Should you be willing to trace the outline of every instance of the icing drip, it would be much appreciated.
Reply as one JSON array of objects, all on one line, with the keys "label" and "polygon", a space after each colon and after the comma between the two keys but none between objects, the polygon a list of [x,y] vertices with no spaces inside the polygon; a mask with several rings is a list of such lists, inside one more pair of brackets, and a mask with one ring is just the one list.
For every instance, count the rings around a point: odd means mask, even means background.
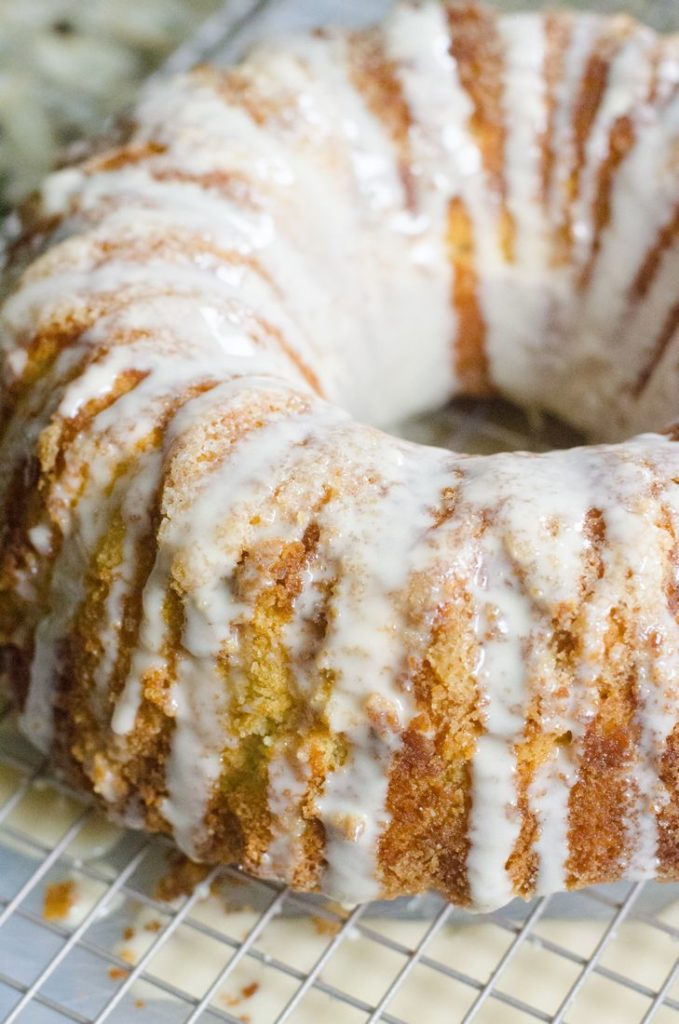
[{"label": "icing drip", "polygon": [[[591,501],[586,480],[579,471],[580,461],[568,454],[555,453],[533,463],[530,483],[526,483],[521,456],[497,456],[488,463],[475,459],[466,469],[460,496],[471,517],[491,517],[489,526],[468,554],[478,653],[476,676],[486,732],[478,740],[474,763],[469,881],[473,898],[483,905],[498,905],[512,897],[512,883],[505,869],[519,834],[520,816],[517,805],[515,748],[523,735],[530,696],[537,686],[542,696],[543,729],[563,733],[572,726],[571,711],[557,695],[552,666],[544,662],[549,619],[556,608],[576,605],[585,545],[582,526]],[[541,865],[562,878],[567,850],[567,816],[563,812],[567,799],[560,767],[549,761],[534,783],[533,806],[541,828],[537,846]],[[482,824],[490,818],[496,823],[491,831]],[[530,533],[537,529],[539,538],[537,546]]]},{"label": "icing drip", "polygon": [[399,677],[405,672],[398,611],[394,598],[405,586],[419,546],[451,474],[444,455],[392,445],[387,451],[383,444],[366,445],[364,440],[350,454],[358,473],[376,475],[380,492],[366,497],[357,510],[351,501],[335,502],[322,522],[329,538],[328,553],[339,569],[338,585],[333,594],[329,630],[317,667],[335,676],[327,714],[331,729],[349,744],[345,762],[328,777],[318,807],[326,832],[326,868],[322,888],[346,900],[365,901],[380,893],[376,860],[376,844],[389,819],[385,811],[390,760],[400,745],[400,733],[415,712]]},{"label": "icing drip", "polygon": [[[671,668],[679,630],[664,597],[668,539],[655,524],[667,502],[674,522],[676,497],[671,490],[654,497],[655,474],[677,460],[671,443],[649,434],[632,442],[613,457],[613,449],[590,449],[551,454],[532,461],[530,480],[519,456],[503,456],[467,463],[460,495],[468,516],[492,515],[491,523],[467,557],[479,652],[476,674],[486,731],[478,740],[474,763],[469,881],[475,905],[497,906],[511,898],[513,889],[506,867],[519,834],[516,781],[516,750],[524,732],[531,693],[540,693],[540,729],[556,738],[568,736],[568,746],[555,744],[548,760],[540,766],[529,787],[529,803],[538,820],[539,835],[534,848],[539,856],[537,892],[550,892],[565,886],[569,843],[569,800],[584,748],[585,733],[600,710],[597,682],[607,663],[615,664],[616,651],[606,647],[610,616],[622,602],[639,631],[633,647],[639,652],[635,664],[636,722],[641,734],[636,751],[629,755],[630,800],[627,820],[630,872],[643,878],[655,872],[657,837],[654,812],[665,800],[659,779],[660,755],[675,722],[676,682]],[[582,581],[588,545],[585,528],[589,510],[599,511],[606,533],[600,577],[586,603],[585,647],[575,666],[576,683],[562,689],[545,647],[554,614],[576,614],[582,601]],[[663,655],[646,660],[644,637],[649,630],[661,630]]]},{"label": "icing drip", "polygon": [[[181,562],[188,579],[199,582],[185,603],[186,621],[182,644],[186,654],[179,664],[171,695],[175,711],[175,729],[167,776],[168,796],[162,809],[181,848],[190,853],[199,853],[205,811],[220,768],[220,755],[224,741],[222,722],[230,707],[219,672],[214,670],[216,657],[225,660],[232,675],[244,670],[239,654],[238,625],[247,611],[234,597],[229,580],[244,543],[238,532],[247,524],[247,507],[265,505],[278,473],[289,472],[294,464],[294,449],[325,426],[319,415],[277,422],[248,442],[241,442],[218,476],[211,476],[201,502],[200,497],[187,511],[186,518],[176,518],[159,554],[166,566],[170,558]],[[331,427],[343,418],[343,414],[329,408],[326,423]],[[155,620],[148,630],[157,644],[159,622]],[[155,599],[150,607],[162,608],[161,600]]]}]

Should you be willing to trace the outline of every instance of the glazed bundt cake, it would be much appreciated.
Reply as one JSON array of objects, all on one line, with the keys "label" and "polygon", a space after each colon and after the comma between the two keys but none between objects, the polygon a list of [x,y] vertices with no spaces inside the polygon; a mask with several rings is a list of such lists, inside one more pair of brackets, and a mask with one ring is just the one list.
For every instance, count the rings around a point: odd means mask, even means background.
[{"label": "glazed bundt cake", "polygon": [[[469,3],[424,2],[399,6],[381,27],[358,33],[329,31],[261,47],[233,71],[205,68],[150,88],[118,140],[49,178],[8,241],[3,320],[1,640],[24,731],[75,784],[93,792],[117,820],[171,836],[196,861],[239,863],[253,873],[354,902],[432,889],[473,908],[613,879],[679,878],[679,445],[672,431],[620,438],[665,426],[676,415],[679,347],[679,44],[626,19],[566,14],[502,16]],[[556,413],[606,445],[551,453],[468,457],[404,442],[376,428],[459,395],[494,394]]]}]

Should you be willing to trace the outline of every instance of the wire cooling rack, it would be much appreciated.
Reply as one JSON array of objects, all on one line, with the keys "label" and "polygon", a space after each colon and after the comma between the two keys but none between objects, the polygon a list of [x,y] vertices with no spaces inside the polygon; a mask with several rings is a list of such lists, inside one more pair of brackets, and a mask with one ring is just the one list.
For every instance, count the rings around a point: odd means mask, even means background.
[{"label": "wire cooling rack", "polygon": [[[347,908],[221,868],[197,879],[164,840],[127,832],[104,821],[94,805],[49,774],[36,752],[17,733],[10,708],[0,708],[0,1020],[6,1024],[104,1024],[212,1024],[223,1020],[232,1024],[347,1024],[382,1021],[391,1024],[524,1024],[533,1020],[564,1024],[679,1024],[679,885],[615,885],[512,905],[492,915],[469,916],[432,897]],[[178,70],[206,57],[230,60],[260,34],[334,20],[361,22],[380,15],[389,0],[231,0],[159,71]],[[403,432],[413,439],[477,453],[524,448],[540,450],[566,445],[578,439],[550,419],[536,420],[504,404],[459,403],[433,417],[411,421]],[[679,24],[678,0],[631,0],[624,6],[664,29]],[[530,6],[529,0],[505,0],[506,8]],[[603,0],[597,7],[608,10],[621,5]]]}]

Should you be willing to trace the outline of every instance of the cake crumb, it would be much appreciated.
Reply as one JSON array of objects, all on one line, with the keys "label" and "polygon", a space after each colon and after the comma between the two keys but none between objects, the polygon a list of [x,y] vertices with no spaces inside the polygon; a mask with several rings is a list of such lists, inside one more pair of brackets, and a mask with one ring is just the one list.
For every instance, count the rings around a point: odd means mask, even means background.
[{"label": "cake crumb", "polygon": [[258,982],[254,981],[242,987],[238,995],[232,996],[227,993],[223,993],[221,997],[222,1001],[226,1007],[232,1008],[238,1005],[245,1000],[252,998],[261,986]]},{"label": "cake crumb", "polygon": [[145,1003],[143,999],[137,998],[134,1003],[135,1007],[139,1009],[143,1009],[145,1007]]},{"label": "cake crumb", "polygon": [[156,933],[160,931],[162,927],[162,922],[157,919],[152,919],[145,924],[144,927],[145,930],[152,933]]},{"label": "cake crumb", "polygon": [[135,929],[129,926],[123,930],[122,936],[125,941],[129,941],[133,939],[135,935]]},{"label": "cake crumb", "polygon": [[126,969],[116,966],[111,966],[108,971],[108,975],[111,980],[122,980],[126,978],[129,973]]},{"label": "cake crumb", "polygon": [[211,869],[209,865],[195,863],[183,855],[177,854],[171,858],[166,872],[156,885],[154,894],[156,898],[165,902],[171,902],[179,897],[191,895],[196,887],[205,879]]},{"label": "cake crumb", "polygon": [[62,921],[67,918],[76,901],[76,886],[74,880],[66,880],[61,882],[53,883],[47,886],[45,890],[43,905],[43,916],[46,921]]},{"label": "cake crumb", "polygon": [[342,921],[334,920],[319,916],[312,916],[311,920],[316,931],[320,935],[329,936],[333,936],[338,933],[342,926]]}]

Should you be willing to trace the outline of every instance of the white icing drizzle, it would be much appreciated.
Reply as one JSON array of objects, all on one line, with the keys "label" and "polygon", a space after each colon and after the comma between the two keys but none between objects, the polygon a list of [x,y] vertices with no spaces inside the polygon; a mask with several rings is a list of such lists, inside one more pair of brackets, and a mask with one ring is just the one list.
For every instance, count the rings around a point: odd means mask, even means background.
[{"label": "white icing drizzle", "polygon": [[543,243],[539,235],[528,234],[526,217],[538,218],[536,169],[537,159],[537,134],[545,114],[541,71],[544,47],[542,20],[536,16],[523,16],[533,44],[519,51],[511,18],[497,21],[506,42],[508,63],[506,82],[508,108],[515,90],[523,92],[522,79],[538,85],[530,92],[530,110],[522,99],[522,115],[513,115],[508,127],[519,130],[525,144],[521,165],[511,130],[507,153],[511,203],[520,213],[519,263],[509,266],[500,250],[496,201],[482,166],[481,154],[468,126],[473,112],[471,99],[461,85],[455,61],[450,54],[450,36],[443,5],[430,3],[405,9],[386,26],[387,52],[397,63],[415,123],[411,142],[421,189],[425,185],[426,210],[445,240],[448,205],[453,197],[461,197],[472,220],[477,263],[485,269],[479,280],[479,298],[486,327],[486,346],[493,378],[508,392],[529,400],[531,351],[537,342],[546,313],[547,296],[542,286],[532,287]]},{"label": "white icing drizzle", "polygon": [[[543,697],[543,728],[564,732],[572,726],[568,710],[554,691],[553,668],[546,656],[544,646],[554,608],[576,605],[584,545],[582,529],[590,498],[578,461],[569,452],[533,460],[530,481],[526,479],[525,460],[514,455],[466,462],[460,497],[467,514],[475,518],[490,513],[494,519],[468,554],[470,591],[476,612],[475,629],[479,650],[477,679],[487,732],[478,739],[473,769],[473,799],[468,870],[472,899],[481,906],[497,906],[511,898],[513,888],[505,867],[519,834],[520,817],[516,803],[514,746],[522,739],[530,693],[537,685]],[[541,829],[537,849],[549,872],[561,879],[567,846],[563,809],[567,799],[560,770],[550,763],[535,781],[532,794]]]},{"label": "white icing drizzle", "polygon": [[507,128],[505,152],[508,204],[517,226],[516,257],[519,264],[535,276],[541,275],[547,261],[547,228],[541,198],[541,137],[546,128],[546,105],[544,71],[545,55],[545,36],[544,19],[539,16],[526,14],[498,19],[498,29],[504,45],[504,71],[503,110]]},{"label": "white icing drizzle", "polygon": [[[470,192],[482,199],[476,206],[483,206],[480,183],[480,154],[467,129],[471,107],[456,78],[454,63],[449,53],[449,33],[442,4],[425,3],[416,7],[406,6],[386,22],[384,28],[384,44],[387,57],[394,63],[414,123],[409,135],[419,211],[431,226],[427,249],[432,266],[444,266],[449,277],[446,240],[449,201],[460,192],[469,204]],[[457,325],[455,311],[451,310],[449,346],[455,336]]]},{"label": "white icing drizzle", "polygon": [[[450,483],[449,460],[442,454],[395,444],[385,446],[379,434],[375,439],[364,437],[349,450],[353,474],[378,476],[378,493],[366,493],[357,508],[349,493],[332,502],[321,517],[328,555],[338,567],[338,583],[333,593],[328,634],[316,665],[335,675],[327,715],[333,733],[344,736],[349,745],[345,763],[329,776],[317,805],[326,833],[326,869],[321,887],[345,900],[364,901],[378,896],[380,889],[376,867],[376,844],[388,820],[386,804],[389,764],[400,744],[400,732],[413,714],[410,698],[397,679],[405,669],[395,595],[404,588],[444,486]],[[370,721],[368,705],[373,703],[374,713],[391,721],[380,728]]]},{"label": "white icing drizzle", "polygon": [[[627,871],[632,878],[653,877],[657,867],[657,839],[656,816],[666,801],[667,795],[659,780],[660,759],[667,739],[676,722],[675,708],[679,691],[676,678],[676,661],[679,648],[679,627],[668,606],[666,588],[672,540],[659,525],[661,506],[665,508],[676,532],[677,498],[672,485],[665,485],[657,498],[651,488],[658,480],[668,480],[668,469],[673,473],[676,457],[671,443],[649,436],[631,442],[625,453],[617,453],[616,470],[612,478],[617,485],[605,509],[606,533],[605,564],[602,586],[607,607],[614,607],[624,593],[626,581],[636,634],[631,639],[635,653],[636,722],[640,735],[630,773],[632,805],[627,824],[628,838],[632,851]],[[659,650],[648,651],[654,634]]]},{"label": "white icing drizzle", "polygon": [[[128,681],[115,709],[113,729],[121,735],[132,729],[141,698],[144,675],[164,666],[165,627],[164,605],[169,574],[180,571],[183,585],[188,588],[184,601],[185,623],[182,641],[184,654],[177,666],[171,694],[175,725],[167,773],[168,796],[162,809],[183,851],[198,854],[203,833],[205,811],[220,768],[220,756],[225,741],[224,722],[229,710],[229,687],[215,667],[215,659],[227,659],[229,675],[235,678],[246,669],[240,664],[238,626],[249,610],[233,595],[233,575],[248,533],[252,533],[247,510],[268,505],[277,481],[294,465],[295,446],[306,442],[326,425],[329,429],[346,419],[345,414],[328,405],[327,412],[290,419],[277,419],[241,441],[218,469],[211,472],[191,504],[167,522],[159,537],[159,548],[155,566],[144,591],[144,620]],[[191,427],[191,420],[208,412],[216,399],[213,393],[183,407],[180,428],[176,423],[170,432],[180,436]]]},{"label": "white icing drizzle", "polygon": [[[106,499],[112,466],[100,458],[96,472],[91,471],[87,486],[80,496],[54,566],[50,590],[50,612],[42,618],[36,631],[34,656],[31,665],[30,686],[22,717],[22,726],[35,744],[46,754],[53,739],[53,703],[55,678],[62,667],[60,649],[85,595],[84,582],[91,554],[97,547],[109,526],[111,514],[118,503],[128,504],[136,519],[137,504],[146,501],[155,481],[154,474],[158,467],[156,457],[152,454],[146,458],[140,458],[131,476],[118,480]],[[135,526],[130,526],[130,542],[134,544]],[[104,632],[102,644],[108,639]]]},{"label": "white icing drizzle", "polygon": [[[525,401],[535,402],[540,396],[527,393],[526,383],[547,329],[548,318],[554,315],[553,304],[559,296],[557,279],[543,272],[549,261],[547,226],[542,198],[542,140],[547,118],[544,71],[545,55],[545,36],[544,19],[537,15],[526,14],[497,19],[498,31],[504,45],[503,111],[507,130],[505,148],[505,174],[508,206],[515,223],[515,251],[512,264],[503,271],[507,282],[507,297],[503,296],[499,304],[502,320],[496,316],[488,342],[493,378],[502,381],[504,386]],[[506,323],[507,317],[512,322],[508,332]]]},{"label": "white icing drizzle", "polygon": [[[337,440],[337,449],[324,455],[324,471],[335,463],[342,475],[343,487],[313,516],[323,539],[323,563],[309,570],[285,632],[286,646],[294,660],[296,650],[302,661],[295,662],[296,684],[312,707],[317,702],[319,683],[328,672],[335,678],[325,715],[333,733],[342,736],[347,747],[346,760],[326,780],[325,790],[315,805],[326,830],[326,870],[320,886],[346,900],[368,899],[380,892],[376,860],[378,839],[389,820],[386,805],[389,765],[401,742],[400,733],[415,712],[404,680],[408,668],[402,661],[402,642],[397,599],[423,555],[425,535],[444,486],[450,483],[450,457],[437,451],[399,447],[377,432],[359,436],[352,430]],[[299,804],[305,790],[306,756],[304,749],[275,758],[269,773],[269,790],[274,822],[272,840],[258,872],[269,877],[284,850],[288,861],[285,878],[293,877],[300,834]],[[303,658],[309,643],[307,624],[321,599],[318,585],[333,583],[328,632],[311,665]],[[308,471],[298,458],[294,477],[304,480]],[[295,499],[302,508],[312,501],[303,489]],[[320,473],[316,456],[310,467],[312,478]],[[358,506],[351,496],[359,487],[362,498]]]},{"label": "white icing drizzle", "polygon": [[[361,346],[351,357],[351,366],[362,364],[364,371],[351,381],[350,410],[380,426],[394,421],[394,409],[399,417],[417,409],[421,395],[428,394],[430,404],[442,404],[454,388],[454,370],[449,347],[455,323],[449,301],[449,273],[442,247],[441,221],[431,214],[431,183],[418,177],[412,182],[418,199],[415,211],[408,210],[395,148],[386,131],[350,83],[347,70],[346,40],[341,35],[329,41],[305,38],[296,42],[293,48],[313,73],[313,83],[321,87],[325,122],[333,126],[340,166],[349,162],[353,247],[371,271],[350,282],[365,326],[362,336],[351,323],[346,342],[349,353]],[[414,368],[408,358],[413,336],[422,333],[424,315],[428,340],[429,358]],[[383,379],[385,388],[362,395],[358,408],[355,394],[368,379]],[[384,294],[391,296],[385,306]]]},{"label": "white icing drizzle", "polygon": [[[160,502],[155,562],[143,587],[141,620],[125,684],[113,710],[111,750],[102,752],[97,791],[113,804],[124,790],[119,767],[139,754],[133,737],[155,674],[168,682],[165,712],[173,721],[161,812],[183,851],[199,857],[207,839],[206,813],[219,788],[224,755],[243,740],[230,718],[245,700],[252,671],[245,641],[254,606],[237,588],[243,553],[262,557],[299,541],[312,521],[320,535],[281,635],[293,695],[321,718],[339,755],[315,805],[326,835],[324,892],[351,902],[381,895],[379,843],[388,825],[388,775],[417,710],[410,688],[412,667],[425,652],[443,578],[457,573],[471,600],[481,724],[473,760],[468,880],[475,907],[494,908],[514,895],[507,865],[520,833],[516,759],[530,713],[553,746],[527,786],[528,808],[537,818],[538,894],[568,883],[570,796],[582,764],[585,738],[600,709],[601,674],[632,670],[635,705],[626,775],[626,878],[657,873],[657,816],[669,799],[659,779],[661,755],[676,721],[679,629],[666,600],[674,544],[662,517],[679,533],[679,445],[651,434],[616,447],[470,460],[410,445],[353,422],[339,407],[381,423],[443,401],[455,388],[451,345],[456,333],[446,239],[449,201],[460,196],[471,216],[491,376],[502,392],[547,404],[571,420],[609,435],[675,414],[676,338],[638,401],[633,387],[676,300],[677,247],[666,252],[647,298],[620,329],[638,268],[676,207],[679,98],[668,98],[677,67],[661,68],[664,106],[646,110],[654,36],[636,29],[617,54],[590,134],[574,213],[575,259],[569,268],[548,267],[548,233],[558,224],[573,162],[573,106],[602,21],[577,15],[557,92],[554,129],[555,175],[546,209],[541,200],[541,137],[545,127],[545,21],[539,14],[497,18],[502,49],[507,203],[516,225],[516,257],[510,263],[498,247],[498,200],[470,128],[472,104],[450,51],[450,31],[443,4],[399,6],[382,28],[382,41],[411,113],[412,196],[405,197],[395,143],[352,83],[343,35],[260,48],[241,71],[259,118],[236,96],[230,102],[208,75],[185,76],[151,89],[141,102],[131,146],[160,142],[144,165],[64,170],[48,179],[41,198],[45,215],[67,214],[53,246],[28,269],[2,310],[3,380],[15,385],[28,365],[31,341],[48,323],[102,306],[94,323],[61,352],[19,403],[3,439],[0,492],[6,498],[14,472],[41,448],[45,508],[10,579],[28,610],[2,641],[34,646],[23,728],[46,753],[53,742],[54,686],[85,598],[94,558],[117,514],[124,524],[118,563],[109,568],[88,701],[105,730],[127,600],[141,588],[137,555]],[[304,825],[299,809],[312,775],[309,738],[264,731],[261,745],[271,747],[267,778],[272,837],[255,869],[263,876],[295,881]],[[610,218],[588,288],[578,294],[577,277],[591,250],[597,177],[615,118],[641,108],[635,142],[613,181]],[[567,679],[555,652],[555,622],[576,619],[584,642]],[[103,407],[65,447],[58,473],[50,473],[50,433],[76,420],[93,400]],[[585,520],[593,508],[602,516],[601,570],[583,599],[583,577],[592,546]],[[412,628],[406,613],[413,575],[428,580],[421,626]],[[460,486],[452,521],[431,530],[444,487]],[[607,632],[614,609],[621,608],[630,635],[616,648]],[[120,813],[139,826],[145,821],[138,793]],[[227,444],[228,426],[252,416],[244,435]],[[168,597],[181,606],[181,624],[168,621]],[[324,636],[311,628],[319,611],[328,617]],[[316,397],[310,375],[337,407]],[[115,389],[132,372],[134,386]]]},{"label": "white icing drizzle", "polygon": [[550,199],[550,222],[557,226],[562,218],[564,196],[568,195],[567,180],[573,166],[574,154],[574,107],[580,93],[580,87],[589,59],[593,52],[602,22],[601,17],[588,13],[583,13],[573,20],[571,35],[565,58],[564,76],[556,83],[553,141],[553,151],[561,157],[555,163]]},{"label": "white icing drizzle", "polygon": [[[629,443],[625,449],[593,449],[556,453],[534,460],[530,476],[515,455],[467,461],[460,496],[471,516],[489,508],[496,515],[468,560],[477,572],[469,572],[480,652],[477,679],[485,712],[486,732],[478,741],[474,765],[469,881],[475,906],[496,906],[512,897],[512,886],[505,869],[519,831],[514,778],[514,747],[522,738],[529,694],[537,685],[541,698],[540,720],[543,731],[570,737],[537,772],[529,788],[529,801],[541,830],[535,848],[540,858],[537,892],[546,893],[564,887],[568,850],[568,796],[575,779],[585,731],[598,711],[597,680],[603,666],[613,664],[624,652],[606,653],[605,638],[611,612],[622,602],[633,616],[639,634],[628,640],[635,652],[641,738],[630,763],[629,872],[640,878],[654,874],[657,841],[655,815],[665,800],[658,777],[660,756],[675,722],[676,682],[672,668],[679,630],[666,604],[665,585],[669,541],[656,524],[660,503],[668,503],[673,516],[677,499],[670,490],[657,499],[650,496],[654,475],[646,465],[650,459],[664,476],[677,460],[672,443],[651,434]],[[586,645],[576,667],[576,684],[554,690],[553,666],[545,657],[544,642],[554,610],[578,609],[586,543],[583,531],[586,515],[591,508],[599,509],[607,532],[601,552],[603,573],[587,603]],[[647,667],[644,636],[654,629],[662,631],[661,656],[653,654]]]},{"label": "white icing drizzle", "polygon": [[[629,304],[629,293],[642,261],[657,241],[659,232],[671,215],[679,196],[676,176],[670,169],[679,131],[679,96],[664,109],[639,124],[635,144],[618,169],[612,189],[610,222],[603,235],[594,274],[583,300],[572,307],[569,337],[568,370],[565,361],[557,411],[577,409],[576,416],[585,428],[593,423],[600,435],[614,437],[645,425],[635,405],[631,391],[662,326],[662,322],[645,338],[626,336],[620,325]],[[675,414],[675,407],[656,406],[653,411],[656,424]],[[585,387],[573,372],[571,358],[588,371]],[[608,421],[601,423],[601,404],[615,409]],[[649,181],[655,183],[652,189],[646,188]]]},{"label": "white icing drizzle", "polygon": [[327,406],[326,413],[277,422],[248,442],[241,442],[219,476],[210,478],[209,486],[187,512],[185,522],[175,520],[182,546],[173,556],[179,558],[189,579],[203,579],[185,602],[186,622],[182,643],[187,655],[179,665],[171,696],[175,705],[175,728],[167,775],[168,797],[163,806],[164,815],[173,827],[178,844],[187,852],[197,852],[204,827],[204,813],[220,767],[220,754],[224,744],[223,717],[228,711],[228,693],[213,666],[216,656],[227,658],[230,675],[246,671],[239,655],[238,623],[247,617],[248,609],[235,600],[229,583],[246,540],[243,533],[248,527],[247,508],[265,507],[279,473],[283,477],[294,469],[295,445],[303,444],[326,429],[332,429],[346,417],[340,411]]},{"label": "white icing drizzle", "polygon": [[[501,539],[489,530],[481,540],[478,566],[470,582],[472,597],[478,610],[475,622],[479,646],[479,660],[476,670],[486,731],[477,741],[473,770],[472,797],[474,811],[469,830],[471,850],[468,860],[468,877],[471,896],[475,904],[483,909],[505,904],[512,897],[512,885],[504,869],[518,836],[520,821],[516,807],[516,787],[513,745],[523,730],[526,692],[524,647],[529,642],[534,623],[531,604],[521,592],[520,585],[508,565]],[[488,821],[495,823],[493,829],[488,828]]]},{"label": "white icing drizzle", "polygon": [[644,99],[650,94],[652,67],[650,57],[654,39],[653,32],[636,27],[631,37],[619,50],[610,65],[605,91],[586,143],[585,152],[585,163],[581,173],[579,194],[573,205],[574,262],[581,267],[590,252],[593,233],[593,218],[592,213],[598,172],[602,162],[608,157],[609,132],[617,117],[639,110]]},{"label": "white icing drizzle", "polygon": [[272,759],[269,766],[268,804],[272,817],[272,837],[267,849],[263,855],[257,873],[264,877],[279,879],[289,884],[293,883],[299,855],[299,843],[303,832],[304,824],[299,812],[300,804],[307,790],[308,778],[307,764],[298,756],[293,762],[289,754],[282,753]]}]

